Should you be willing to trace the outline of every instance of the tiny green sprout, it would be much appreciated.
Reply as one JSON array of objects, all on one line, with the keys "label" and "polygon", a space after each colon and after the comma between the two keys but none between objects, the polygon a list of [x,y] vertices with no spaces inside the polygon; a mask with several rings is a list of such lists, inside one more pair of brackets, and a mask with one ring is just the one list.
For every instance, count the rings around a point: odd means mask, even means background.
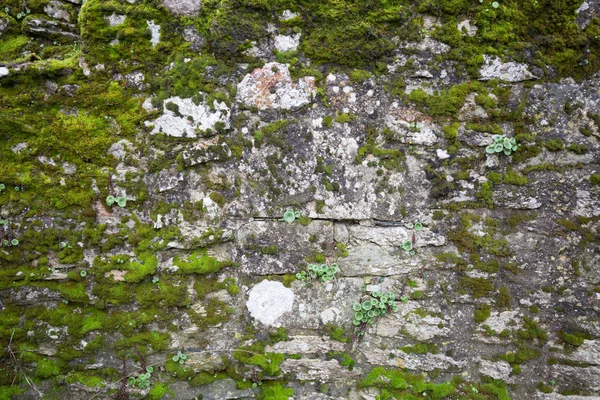
[{"label": "tiny green sprout", "polygon": [[68,243],[64,241],[61,241],[60,243],[60,247],[63,248],[67,247]]},{"label": "tiny green sprout", "polygon": [[408,240],[404,242],[403,242],[401,246],[402,249],[408,252],[410,252],[413,248],[412,241]]},{"label": "tiny green sprout", "polygon": [[284,214],[282,219],[280,219],[280,221],[284,221],[290,223],[294,222],[298,217],[299,219],[301,215],[299,211],[295,211],[291,209],[287,209]]},{"label": "tiny green sprout", "polygon": [[15,185],[14,190],[18,192],[19,190],[20,192],[20,187],[18,186],[16,186]]},{"label": "tiny green sprout", "polygon": [[409,301],[408,297],[406,296],[402,296],[400,299],[401,301],[405,303]]},{"label": "tiny green sprout", "polygon": [[9,246],[10,242],[8,240],[4,239],[2,242],[3,246]]},{"label": "tiny green sprout", "polygon": [[30,14],[31,12],[31,11],[28,7],[26,10],[26,14]]},{"label": "tiny green sprout", "polygon": [[423,227],[422,223],[418,222],[415,222],[414,226],[414,230],[418,232],[422,231]]},{"label": "tiny green sprout", "polygon": [[159,282],[159,278],[155,276],[154,276],[152,280],[153,285],[154,284],[157,284]]},{"label": "tiny green sprout", "polygon": [[179,356],[175,355],[177,356],[173,356],[172,360],[175,362],[179,362]]},{"label": "tiny green sprout", "polygon": [[16,239],[12,239],[11,241],[11,245],[13,246],[17,246],[19,243],[20,242]]},{"label": "tiny green sprout", "polygon": [[0,219],[0,225],[7,226],[8,226],[8,220],[6,219]]},{"label": "tiny green sprout", "polygon": [[7,13],[9,13],[9,8],[7,7],[4,8],[5,13],[9,14]]},{"label": "tiny green sprout", "polygon": [[83,271],[80,271],[80,275],[83,279],[84,278],[87,276],[87,272],[85,270],[81,270]]},{"label": "tiny green sprout", "polygon": [[0,184],[0,191],[4,191],[6,188],[5,184],[1,183]]},{"label": "tiny green sprout", "polygon": [[147,372],[151,374],[152,372],[153,374],[154,370],[152,366],[148,366],[146,369]]},{"label": "tiny green sprout", "polygon": [[108,195],[106,198],[106,202],[107,206],[111,207],[115,202],[115,197],[111,195]]},{"label": "tiny green sprout", "polygon": [[499,3],[495,1],[492,3],[492,7],[495,8],[495,9],[499,7]]}]

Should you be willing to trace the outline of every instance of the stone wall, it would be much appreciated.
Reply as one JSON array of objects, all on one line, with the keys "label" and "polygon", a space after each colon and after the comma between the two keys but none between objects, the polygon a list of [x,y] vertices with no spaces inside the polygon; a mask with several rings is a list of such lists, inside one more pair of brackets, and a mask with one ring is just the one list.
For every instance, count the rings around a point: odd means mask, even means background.
[{"label": "stone wall", "polygon": [[0,13],[0,194],[0,398],[29,399],[392,399],[600,399],[599,139],[600,133],[600,2],[596,1],[469,2],[461,0],[388,2],[241,1],[10,1]]}]

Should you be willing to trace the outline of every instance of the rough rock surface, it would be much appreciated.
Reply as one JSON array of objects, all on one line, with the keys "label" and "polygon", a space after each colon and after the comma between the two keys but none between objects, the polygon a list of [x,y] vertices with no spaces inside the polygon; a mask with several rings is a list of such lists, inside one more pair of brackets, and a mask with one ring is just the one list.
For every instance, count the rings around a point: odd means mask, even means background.
[{"label": "rough rock surface", "polygon": [[549,1],[437,1],[239,1],[51,0],[18,2],[11,0],[0,8],[0,285],[0,399],[298,399],[314,400],[443,399],[486,400],[527,399],[598,400],[600,393],[600,4],[597,0]]}]

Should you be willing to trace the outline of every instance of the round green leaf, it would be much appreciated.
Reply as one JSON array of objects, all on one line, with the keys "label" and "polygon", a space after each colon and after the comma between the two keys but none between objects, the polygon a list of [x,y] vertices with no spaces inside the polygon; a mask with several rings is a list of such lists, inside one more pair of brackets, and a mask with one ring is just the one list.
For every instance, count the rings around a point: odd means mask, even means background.
[{"label": "round green leaf", "polygon": [[111,195],[108,195],[106,198],[106,203],[108,207],[112,206],[115,202],[115,197]]},{"label": "round green leaf", "polygon": [[502,143],[496,143],[494,146],[495,153],[496,152],[501,152],[503,151],[504,147]]},{"label": "round green leaf", "polygon": [[362,303],[362,309],[367,311],[371,310],[372,306],[371,302],[367,300]]},{"label": "round green leaf", "polygon": [[122,196],[117,198],[116,197],[116,201],[119,206],[123,208],[126,206],[126,202],[127,202],[126,196]]},{"label": "round green leaf", "polygon": [[362,308],[360,303],[355,303],[353,306],[353,310],[356,311],[360,311]]},{"label": "round green leaf", "polygon": [[414,230],[418,232],[421,231],[422,231],[423,227],[422,223],[418,222],[417,221],[414,225]]},{"label": "round green leaf", "polygon": [[290,209],[289,209],[284,213],[283,218],[284,221],[289,223],[293,222],[296,218],[296,215],[294,211]]}]

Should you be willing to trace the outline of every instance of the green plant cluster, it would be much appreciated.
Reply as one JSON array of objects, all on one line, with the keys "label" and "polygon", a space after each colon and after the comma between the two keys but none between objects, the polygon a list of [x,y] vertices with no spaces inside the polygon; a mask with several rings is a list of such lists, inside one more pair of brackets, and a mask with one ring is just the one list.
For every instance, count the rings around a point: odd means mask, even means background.
[{"label": "green plant cluster", "polygon": [[391,292],[386,294],[378,291],[374,291],[370,295],[368,299],[360,303],[356,303],[353,305],[354,315],[353,324],[356,328],[357,331],[362,326],[367,325],[373,325],[376,318],[384,315],[390,311],[397,312],[398,308],[395,302],[395,294]]},{"label": "green plant cluster", "polygon": [[172,360],[174,361],[172,362],[177,362],[181,365],[183,365],[187,359],[187,355],[178,350],[178,351],[177,355],[173,356]]},{"label": "green plant cluster", "polygon": [[499,153],[503,153],[508,156],[512,153],[517,151],[520,145],[516,143],[516,138],[508,138],[503,135],[493,135],[493,143],[486,147],[486,153],[491,154]]},{"label": "green plant cluster", "polygon": [[133,377],[133,376],[128,378],[128,384],[132,386],[133,387],[138,387],[141,389],[145,389],[149,387],[150,385],[150,381],[151,375],[154,371],[153,367],[152,366],[148,366],[147,368],[146,366],[146,372],[143,374],[138,375],[137,377]]},{"label": "green plant cluster", "polygon": [[112,195],[108,195],[106,198],[106,202],[107,206],[111,207],[116,203],[122,208],[126,207],[127,199],[125,195],[123,196],[118,196],[116,197]]},{"label": "green plant cluster", "polygon": [[2,245],[3,247],[16,246],[19,244],[19,240],[17,239],[13,239],[9,241],[10,240],[4,239],[2,241]]},{"label": "green plant cluster", "polygon": [[334,279],[336,273],[340,271],[337,263],[332,263],[331,265],[323,264],[308,264],[307,268],[308,272],[306,271],[302,271],[296,274],[296,278],[304,282],[309,286],[312,284],[313,279],[317,279],[322,282],[326,283]]},{"label": "green plant cluster", "polygon": [[284,221],[290,223],[294,222],[297,219],[301,217],[301,213],[299,211],[295,211],[291,209],[287,209],[284,214],[282,218],[278,221]]}]

